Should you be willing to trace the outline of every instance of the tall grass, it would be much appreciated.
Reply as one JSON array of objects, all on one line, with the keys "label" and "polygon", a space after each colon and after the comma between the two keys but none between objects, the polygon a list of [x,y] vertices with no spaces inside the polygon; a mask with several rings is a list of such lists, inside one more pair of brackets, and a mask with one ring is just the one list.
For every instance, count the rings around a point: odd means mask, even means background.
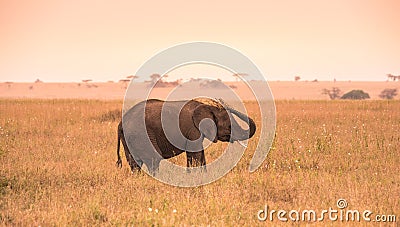
[{"label": "tall grass", "polygon": [[[178,188],[161,183],[143,173],[131,173],[125,159],[121,170],[115,167],[117,141],[116,128],[119,120],[122,102],[113,101],[69,100],[0,100],[0,223],[10,225],[124,225],[128,224],[173,226],[184,225],[260,225],[255,214],[266,205],[275,209],[325,209],[335,206],[337,199],[342,198],[347,200],[351,209],[368,209],[377,213],[400,214],[400,157],[399,153],[400,141],[400,101],[277,101],[277,128],[275,141],[267,159],[255,173],[248,173],[248,166],[255,148],[259,131],[249,143],[249,147],[236,167],[222,179],[208,185],[195,188]],[[216,158],[224,144],[218,142],[207,150],[206,159],[211,160]],[[246,105],[253,118],[259,119],[254,102]],[[186,159],[184,155],[177,159]]]}]

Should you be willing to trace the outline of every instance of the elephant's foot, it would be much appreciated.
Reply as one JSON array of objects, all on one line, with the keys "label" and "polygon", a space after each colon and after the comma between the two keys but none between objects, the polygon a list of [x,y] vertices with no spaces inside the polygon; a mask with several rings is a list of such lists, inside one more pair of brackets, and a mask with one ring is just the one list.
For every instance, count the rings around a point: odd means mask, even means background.
[{"label": "elephant's foot", "polygon": [[121,168],[122,166],[122,160],[120,159],[118,159],[116,163],[117,167]]}]

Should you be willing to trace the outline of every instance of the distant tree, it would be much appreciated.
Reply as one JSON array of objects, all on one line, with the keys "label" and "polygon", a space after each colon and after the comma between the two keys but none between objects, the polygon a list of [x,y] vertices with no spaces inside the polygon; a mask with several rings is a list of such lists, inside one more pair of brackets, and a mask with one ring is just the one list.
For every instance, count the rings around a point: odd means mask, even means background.
[{"label": "distant tree", "polygon": [[397,97],[398,92],[397,94],[397,89],[387,89],[389,88],[385,89],[380,93],[379,97],[383,99],[393,99],[396,95]]},{"label": "distant tree", "polygon": [[391,74],[387,74],[388,81],[392,80],[395,81],[395,76]]},{"label": "distant tree", "polygon": [[126,77],[128,79],[129,79],[133,80],[138,78],[139,77],[135,75],[131,75]]},{"label": "distant tree", "polygon": [[350,99],[357,100],[364,99],[368,99],[370,98],[369,94],[365,92],[362,90],[353,90],[345,94],[340,98],[343,99]]},{"label": "distant tree", "polygon": [[396,76],[392,74],[388,74],[387,73],[388,81],[393,80],[391,81],[396,81],[396,80],[400,81],[400,75]]},{"label": "distant tree", "polygon": [[331,100],[337,99],[341,98],[340,97],[341,90],[339,88],[335,87],[331,88],[333,89],[323,89],[322,94],[327,95],[329,96]]},{"label": "distant tree", "polygon": [[245,77],[249,75],[245,73],[235,73],[237,74],[233,74],[233,77],[237,78],[236,79],[236,81],[240,81],[241,76],[242,77]]},{"label": "distant tree", "polygon": [[156,83],[161,76],[158,74],[152,74],[151,76],[150,74],[151,81],[154,83]]},{"label": "distant tree", "polygon": [[218,79],[216,80],[205,80],[200,83],[200,87],[205,88],[214,88],[225,89],[226,87],[226,85],[221,81],[223,80]]},{"label": "distant tree", "polygon": [[295,76],[294,79],[296,81],[298,81],[302,78],[299,76]]},{"label": "distant tree", "polygon": [[120,83],[122,84],[122,88],[125,89],[127,89],[127,87],[130,81],[130,79],[120,79],[119,82]]}]

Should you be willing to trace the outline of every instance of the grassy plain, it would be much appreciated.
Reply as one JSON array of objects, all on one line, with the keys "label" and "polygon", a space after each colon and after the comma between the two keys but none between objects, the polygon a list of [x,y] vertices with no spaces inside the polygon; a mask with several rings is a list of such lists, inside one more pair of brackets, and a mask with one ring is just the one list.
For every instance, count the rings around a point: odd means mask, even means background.
[{"label": "grassy plain", "polygon": [[[270,209],[298,210],[311,209],[318,211],[331,207],[336,210],[336,201],[340,198],[346,199],[349,209],[370,210],[377,214],[396,214],[400,220],[400,132],[400,101],[277,101],[277,128],[275,141],[268,157],[260,169],[253,173],[248,173],[248,165],[254,151],[258,134],[249,143],[249,148],[237,166],[223,178],[211,184],[194,188],[178,188],[161,183],[143,173],[131,174],[124,158],[123,169],[116,168],[116,130],[122,105],[120,101],[70,100],[28,100],[2,99],[0,105],[0,223],[7,225],[124,225],[129,224],[150,226],[209,225],[213,226],[260,225],[271,224],[268,220],[264,223],[257,220],[257,212],[267,204]],[[250,115],[258,120],[255,103],[247,103]],[[207,151],[206,158],[213,159],[213,153],[212,149]],[[272,224],[282,224],[275,217]],[[325,224],[342,224],[326,220]],[[216,144],[214,150],[224,145]]]}]

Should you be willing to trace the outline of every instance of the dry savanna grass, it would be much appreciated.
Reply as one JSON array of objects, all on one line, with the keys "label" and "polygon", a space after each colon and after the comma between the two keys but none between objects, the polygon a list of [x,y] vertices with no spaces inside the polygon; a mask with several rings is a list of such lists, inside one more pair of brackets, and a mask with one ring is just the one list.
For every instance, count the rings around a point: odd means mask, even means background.
[{"label": "dry savanna grass", "polygon": [[[194,188],[182,188],[166,185],[143,173],[131,173],[125,159],[121,170],[115,166],[117,138],[116,131],[122,102],[116,101],[70,100],[14,100],[2,99],[0,103],[0,223],[7,225],[113,225],[168,226],[191,225],[233,226],[242,225],[251,226],[269,224],[257,221],[257,212],[267,204],[271,209],[313,209],[317,210],[336,208],[336,201],[340,198],[346,199],[351,209],[363,210],[368,209],[379,214],[396,214],[398,220],[400,215],[400,158],[399,151],[400,101],[277,101],[277,128],[275,141],[268,157],[256,172],[248,173],[248,166],[256,145],[256,139],[251,139],[244,156],[235,168],[224,177],[211,184]],[[214,159],[224,144],[216,144],[205,154],[208,159]],[[250,113],[259,123],[255,103],[246,103]],[[271,224],[281,224],[276,218]],[[336,224],[328,220],[325,224]]]}]

